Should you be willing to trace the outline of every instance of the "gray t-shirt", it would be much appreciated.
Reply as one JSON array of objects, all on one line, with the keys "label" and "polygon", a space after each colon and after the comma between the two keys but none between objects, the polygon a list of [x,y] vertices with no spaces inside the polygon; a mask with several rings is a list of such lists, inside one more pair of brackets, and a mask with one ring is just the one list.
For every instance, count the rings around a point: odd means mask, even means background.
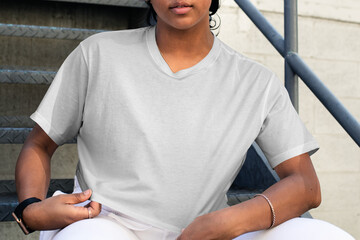
[{"label": "gray t-shirt", "polygon": [[162,57],[155,40],[155,27],[101,33],[84,40],[66,59],[36,112],[31,116],[59,146],[76,135],[78,140],[79,165],[76,173],[82,189],[92,188],[93,192],[92,199],[125,214],[142,220],[155,226],[178,232],[198,216],[227,206],[226,192],[239,171],[249,146],[256,140],[273,167],[290,158],[306,152],[315,151],[318,147],[316,142],[306,129],[291,104],[286,91],[274,74],[262,66],[231,49],[215,37],[212,49],[204,59],[193,67],[173,73]]}]

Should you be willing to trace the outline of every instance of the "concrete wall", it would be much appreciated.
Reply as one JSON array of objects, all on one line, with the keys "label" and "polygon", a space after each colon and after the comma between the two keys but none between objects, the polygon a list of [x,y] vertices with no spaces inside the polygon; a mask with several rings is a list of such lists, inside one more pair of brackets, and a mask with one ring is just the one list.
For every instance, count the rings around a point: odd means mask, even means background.
[{"label": "concrete wall", "polygon": [[[356,0],[337,1],[333,0],[301,0],[299,4],[299,53],[313,70],[356,118],[360,120],[360,40],[360,2]],[[346,230],[356,238],[360,239],[360,149],[300,80],[300,116],[310,131],[320,144],[320,149],[312,158],[321,183],[323,200],[320,207],[311,211],[313,217],[330,222]],[[274,71],[283,81],[283,60],[265,38],[233,1],[229,0],[223,0],[221,9],[219,13],[222,21],[219,38],[241,53],[259,61]],[[279,0],[274,1],[254,0],[253,2],[282,35],[283,33],[283,1]]]}]

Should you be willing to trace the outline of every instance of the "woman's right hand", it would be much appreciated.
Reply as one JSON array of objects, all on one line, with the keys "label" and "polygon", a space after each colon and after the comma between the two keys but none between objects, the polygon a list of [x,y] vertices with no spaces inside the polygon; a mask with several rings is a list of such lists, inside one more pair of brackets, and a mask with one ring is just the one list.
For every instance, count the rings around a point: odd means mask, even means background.
[{"label": "woman's right hand", "polygon": [[[75,206],[74,204],[82,203],[90,198],[92,191],[88,190],[80,193],[70,194],[63,194],[51,197],[39,202],[28,205],[23,212],[23,219],[26,225],[30,228],[34,230],[47,230],[63,228],[72,223],[80,220],[87,219],[90,217],[94,217],[98,216],[101,210],[101,204],[97,202],[92,201],[84,206]],[[92,214],[89,217],[89,211]]]}]

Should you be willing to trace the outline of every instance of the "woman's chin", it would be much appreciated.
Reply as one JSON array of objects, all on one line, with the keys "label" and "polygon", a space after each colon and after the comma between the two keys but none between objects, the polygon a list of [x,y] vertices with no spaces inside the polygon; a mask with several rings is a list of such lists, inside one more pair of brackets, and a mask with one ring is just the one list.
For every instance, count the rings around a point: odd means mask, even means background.
[{"label": "woman's chin", "polygon": [[[174,30],[178,30],[183,31],[190,30],[194,28],[200,24],[199,22],[192,21],[191,19],[187,19],[183,18],[176,21],[172,21],[171,23],[166,23],[166,26],[167,24],[169,28],[173,28]],[[207,24],[206,27],[208,26]]]}]

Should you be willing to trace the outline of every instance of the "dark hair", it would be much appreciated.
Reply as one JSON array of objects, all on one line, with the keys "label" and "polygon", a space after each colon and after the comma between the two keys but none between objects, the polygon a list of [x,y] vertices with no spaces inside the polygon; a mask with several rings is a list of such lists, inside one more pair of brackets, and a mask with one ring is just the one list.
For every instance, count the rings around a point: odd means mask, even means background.
[{"label": "dark hair", "polygon": [[[155,25],[156,23],[156,17],[157,15],[150,1],[146,1],[147,5],[148,3],[149,9],[147,15],[147,23],[150,25]],[[212,17],[216,13],[219,8],[219,0],[212,0],[209,10],[209,22],[213,21],[216,22]],[[212,29],[216,29],[220,26],[214,26],[217,24],[210,23],[210,28]]]},{"label": "dark hair", "polygon": [[208,15],[212,16],[213,15],[218,11],[219,7],[219,0],[212,0],[209,10],[210,14]]}]

